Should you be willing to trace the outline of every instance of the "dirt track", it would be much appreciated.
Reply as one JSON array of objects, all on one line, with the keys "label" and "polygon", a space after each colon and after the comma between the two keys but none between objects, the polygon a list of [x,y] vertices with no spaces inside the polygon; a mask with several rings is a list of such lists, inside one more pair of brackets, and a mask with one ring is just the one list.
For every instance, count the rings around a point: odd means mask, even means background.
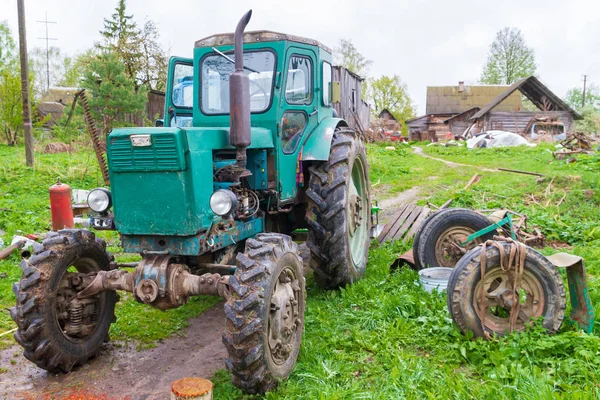
[{"label": "dirt track", "polygon": [[[192,376],[210,378],[215,371],[225,366],[223,361],[226,356],[226,350],[220,338],[225,325],[222,302],[207,311],[197,318],[190,321],[191,325],[186,330],[184,336],[174,336],[161,342],[155,348],[137,352],[134,347],[121,344],[108,344],[102,351],[101,355],[84,366],[68,374],[48,374],[24,358],[20,347],[16,346],[0,352],[0,365],[9,369],[7,373],[0,374],[0,399],[59,399],[68,398],[129,399],[135,400],[168,399],[170,395],[170,386],[173,381],[183,377]],[[16,360],[15,365],[11,364],[11,360]]]}]

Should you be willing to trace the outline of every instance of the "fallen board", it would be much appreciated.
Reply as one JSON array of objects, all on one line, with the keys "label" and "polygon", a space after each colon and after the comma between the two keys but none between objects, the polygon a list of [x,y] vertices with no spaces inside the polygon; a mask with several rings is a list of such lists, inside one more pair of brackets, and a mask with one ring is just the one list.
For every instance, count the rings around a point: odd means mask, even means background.
[{"label": "fallen board", "polygon": [[410,240],[414,235],[419,227],[431,212],[430,208],[413,205],[402,205],[398,208],[398,212],[392,217],[384,227],[378,239],[380,243],[391,240]]}]

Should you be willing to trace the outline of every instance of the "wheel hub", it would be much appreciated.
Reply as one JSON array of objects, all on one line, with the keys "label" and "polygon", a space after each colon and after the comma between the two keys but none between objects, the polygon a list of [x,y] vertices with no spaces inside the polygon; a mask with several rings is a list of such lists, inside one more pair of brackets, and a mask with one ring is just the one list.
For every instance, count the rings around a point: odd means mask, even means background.
[{"label": "wheel hub", "polygon": [[299,306],[298,297],[300,289],[299,283],[292,270],[287,266],[281,273],[276,282],[270,305],[268,339],[271,354],[275,363],[281,365],[288,359],[294,348],[294,344],[298,328],[301,324],[299,316]]},{"label": "wheel hub", "polygon": [[478,290],[483,289],[484,298],[474,298],[476,308],[485,312],[485,326],[494,332],[507,332],[510,328],[509,314],[511,310],[519,303],[518,315],[516,329],[522,329],[529,321],[542,315],[545,305],[544,291],[538,279],[528,270],[524,270],[521,281],[520,288],[517,294],[512,288],[513,277],[508,273],[497,267],[487,272],[483,283],[478,282],[474,293],[482,293]]},{"label": "wheel hub", "polygon": [[470,234],[475,233],[473,229],[466,227],[459,226],[450,228],[441,234],[438,239],[435,246],[435,255],[439,266],[453,268],[463,255],[469,250],[481,242],[479,238],[463,246],[460,243],[466,239]]},{"label": "wheel hub", "polygon": [[95,274],[89,274],[66,272],[62,278],[56,296],[56,319],[63,333],[68,339],[77,341],[85,338],[94,332],[99,321],[100,311],[100,295],[84,299],[77,298],[77,294],[90,283]]}]

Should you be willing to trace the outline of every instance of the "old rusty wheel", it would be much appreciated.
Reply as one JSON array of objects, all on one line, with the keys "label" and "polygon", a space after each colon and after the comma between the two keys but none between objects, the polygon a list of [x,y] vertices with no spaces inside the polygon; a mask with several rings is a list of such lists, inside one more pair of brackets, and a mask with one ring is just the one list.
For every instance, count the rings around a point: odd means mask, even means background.
[{"label": "old rusty wheel", "polygon": [[227,322],[223,340],[229,355],[226,361],[226,367],[232,374],[232,383],[248,393],[263,393],[274,388],[279,380],[286,379],[293,369],[300,349],[304,323],[305,297],[305,282],[302,272],[302,262],[297,246],[288,235],[270,233],[262,233],[246,241],[245,252],[237,255],[237,267],[235,275],[230,278],[231,295],[224,306]]},{"label": "old rusty wheel", "polygon": [[90,283],[95,272],[109,269],[112,256],[106,252],[106,245],[91,232],[84,230],[65,230],[57,233],[51,232],[31,258],[21,261],[22,279],[12,287],[18,302],[11,310],[11,315],[19,327],[14,338],[24,349],[24,356],[35,363],[41,368],[54,372],[68,372],[75,366],[84,364],[90,358],[97,354],[102,344],[107,338],[110,325],[115,320],[114,309],[117,298],[116,292],[107,291],[88,299],[80,300],[76,298],[77,293]]},{"label": "old rusty wheel", "polygon": [[469,235],[487,227],[493,223],[487,217],[472,210],[458,208],[446,210],[433,215],[419,232],[413,244],[413,252],[417,269],[429,267],[446,267],[453,268],[465,253],[472,248],[489,239],[493,239],[494,233],[490,232],[464,246],[460,245]]},{"label": "old rusty wheel", "polygon": [[475,293],[480,293],[482,284],[485,295],[484,299],[474,299],[475,303],[473,306],[476,307],[477,303],[484,302],[481,306],[486,312],[485,321],[485,328],[494,332],[505,332],[510,329],[509,318],[510,313],[516,301],[520,302],[519,313],[515,329],[520,330],[525,329],[525,325],[534,319],[541,316],[544,310],[545,303],[544,292],[541,282],[528,270],[524,270],[522,278],[520,288],[518,295],[511,290],[511,279],[507,273],[498,266],[487,273],[483,282],[478,282],[475,289]]},{"label": "old rusty wheel", "polygon": [[435,257],[440,267],[446,267],[453,268],[464,254],[469,250],[475,247],[483,242],[480,237],[464,245],[459,244],[463,241],[470,235],[476,232],[473,228],[466,226],[453,226],[440,234],[435,244]]},{"label": "old rusty wheel", "polygon": [[[551,333],[556,332],[562,323],[566,302],[564,285],[557,269],[552,263],[534,249],[527,247],[524,267],[519,292],[515,293],[512,289],[513,278],[510,272],[502,270],[500,264],[500,251],[491,245],[486,248],[487,264],[485,279],[481,281],[481,265],[480,258],[482,247],[478,246],[470,251],[461,258],[451,276],[448,287],[447,304],[453,319],[464,333],[471,330],[477,337],[485,337],[484,329],[490,335],[504,335],[510,331],[509,315],[517,300],[520,304],[514,330],[522,331],[537,318],[541,317],[543,326]],[[505,253],[509,252],[510,244],[502,243]],[[484,323],[482,327],[482,316]]]}]

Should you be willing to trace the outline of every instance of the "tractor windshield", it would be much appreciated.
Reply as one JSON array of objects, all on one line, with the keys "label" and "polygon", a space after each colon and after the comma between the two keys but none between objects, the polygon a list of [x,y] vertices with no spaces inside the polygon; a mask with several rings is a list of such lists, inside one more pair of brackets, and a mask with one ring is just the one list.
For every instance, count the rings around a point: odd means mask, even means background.
[{"label": "tractor windshield", "polygon": [[[201,68],[201,109],[204,114],[228,114],[230,105],[229,96],[229,76],[234,72],[234,64],[227,58],[219,54],[206,56],[202,61]],[[244,61],[245,73],[249,76],[250,108],[253,113],[266,111],[270,106],[271,102],[275,64],[275,54],[269,51],[249,51],[244,53]]]}]

